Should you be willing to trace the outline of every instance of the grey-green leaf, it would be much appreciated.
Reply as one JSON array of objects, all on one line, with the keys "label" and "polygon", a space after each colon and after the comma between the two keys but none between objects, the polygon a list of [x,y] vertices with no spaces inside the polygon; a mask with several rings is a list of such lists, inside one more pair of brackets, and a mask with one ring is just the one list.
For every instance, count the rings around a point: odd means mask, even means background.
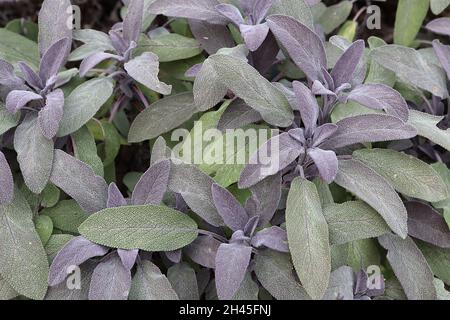
[{"label": "grey-green leaf", "polygon": [[340,204],[327,205],[324,209],[324,214],[329,226],[330,238],[331,244],[336,245],[343,244],[357,240],[363,239],[374,238],[388,233],[390,230],[383,218],[372,208],[364,202],[360,201],[353,201]]},{"label": "grey-green leaf", "polygon": [[73,10],[70,0],[45,0],[40,11],[39,16],[39,48],[42,56],[49,48],[49,47],[59,40],[65,38],[72,39],[72,32]]},{"label": "grey-green leaf", "polygon": [[192,117],[196,113],[198,112],[195,106],[192,93],[187,92],[167,97],[157,101],[138,115],[132,124],[129,132],[128,141],[134,143],[153,139],[180,126]]},{"label": "grey-green leaf", "polygon": [[435,288],[433,284],[433,273],[425,258],[412,239],[408,237],[404,240],[393,234],[388,234],[379,238],[379,242],[384,248],[388,250],[387,258],[402,286],[409,300],[435,300],[437,297]]},{"label": "grey-green leaf", "polygon": [[436,289],[437,295],[437,299],[440,300],[446,300],[446,301],[450,300],[450,292],[446,290],[445,285],[442,280],[434,278],[433,283]]},{"label": "grey-green leaf", "polygon": [[223,220],[217,211],[212,197],[211,186],[215,183],[213,179],[194,165],[183,163],[179,163],[174,161],[171,167],[171,175],[169,181],[169,189],[176,193],[180,193],[186,202],[192,210],[210,224],[217,226],[223,225]]},{"label": "grey-green leaf", "polygon": [[124,65],[125,69],[131,77],[148,88],[152,90],[161,94],[166,95],[170,94],[172,90],[172,86],[160,81],[158,77],[159,71],[159,59],[157,55],[151,52],[146,52],[141,55],[131,60]]},{"label": "grey-green leaf", "polygon": [[433,272],[435,276],[439,278],[444,281],[448,285],[450,285],[450,249],[439,248],[430,244],[428,244],[422,241],[418,241],[417,243],[422,253],[425,257]]},{"label": "grey-green leaf", "polygon": [[176,264],[169,268],[167,272],[167,277],[172,286],[172,287],[177,294],[180,300],[199,300],[199,292],[195,270],[186,263],[182,262],[183,263]]},{"label": "grey-green leaf", "polygon": [[15,291],[29,298],[39,300],[43,299],[47,290],[48,266],[47,256],[40,239],[37,233],[32,219],[33,214],[25,199],[17,188],[15,191],[15,198],[11,204],[0,206],[0,274]]},{"label": "grey-green leaf", "polygon": [[252,273],[248,271],[247,271],[239,289],[233,297],[232,300],[249,300],[254,301],[258,300],[259,286],[252,278]]},{"label": "grey-green leaf", "polygon": [[381,175],[399,192],[407,196],[424,200],[431,202],[435,202],[447,199],[449,196],[446,185],[438,173],[428,164],[412,156],[392,150],[386,149],[363,149],[355,152],[353,156],[360,161],[364,163]]},{"label": "grey-green leaf", "polygon": [[20,112],[14,115],[7,111],[3,102],[0,101],[0,135],[4,134],[5,132],[14,127],[19,123],[20,116]]},{"label": "grey-green leaf", "polygon": [[417,129],[419,135],[424,137],[437,144],[450,151],[450,130],[442,130],[436,126],[442,121],[444,117],[435,116],[425,113],[420,112],[415,110],[411,110],[410,115],[409,124]]},{"label": "grey-green leaf", "polygon": [[375,61],[384,67],[396,73],[397,77],[402,81],[428,91],[439,97],[444,98],[448,96],[446,76],[442,70],[436,66],[429,63],[421,56],[419,52],[413,49],[397,45],[387,45],[374,49],[372,52],[372,56]]},{"label": "grey-green leaf", "polygon": [[36,117],[31,116],[27,116],[17,129],[14,136],[14,147],[18,155],[17,159],[19,163],[23,177],[28,188],[34,193],[38,194],[43,191],[47,184],[52,170],[53,160],[53,149],[54,145],[53,141],[44,137],[42,133]]},{"label": "grey-green leaf", "polygon": [[16,63],[21,61],[29,63],[33,67],[38,68],[40,59],[39,56],[39,52],[37,44],[25,37],[13,32],[0,28],[0,58],[7,61],[12,64],[16,64]]},{"label": "grey-green leaf", "polygon": [[201,53],[203,50],[197,40],[174,33],[169,33],[158,36],[151,39],[145,38],[139,44],[137,51],[142,50],[152,52],[158,56],[160,62],[169,62],[191,58]]},{"label": "grey-green leaf", "polygon": [[430,4],[431,10],[433,13],[433,14],[438,15],[442,13],[450,4],[450,0],[430,0]]},{"label": "grey-green leaf", "polygon": [[330,282],[329,286],[323,300],[353,300],[354,296],[353,292],[354,280],[354,273],[352,268],[347,266],[343,266],[331,272]]},{"label": "grey-green leaf", "polygon": [[294,267],[290,260],[289,255],[271,250],[262,250],[256,255],[255,262],[255,272],[259,281],[267,291],[269,291],[272,296],[279,300],[308,300],[310,299],[305,290],[295,278]]},{"label": "grey-green leaf", "polygon": [[73,200],[64,200],[60,202],[54,207],[45,209],[40,213],[51,218],[53,223],[54,227],[62,231],[71,233],[76,234],[78,233],[78,227],[88,218],[88,214]]},{"label": "grey-green leaf", "polygon": [[9,300],[14,298],[18,296],[19,295],[7,282],[7,281],[0,276],[0,300]]},{"label": "grey-green leaf", "polygon": [[72,91],[69,96],[65,100],[64,113],[57,136],[62,137],[68,135],[78,130],[90,120],[105,103],[106,103],[113,93],[113,88],[114,86],[112,80],[107,78],[102,78],[98,79],[95,79],[85,82]]},{"label": "grey-green leaf", "polygon": [[104,175],[104,169],[102,161],[97,152],[97,148],[94,137],[86,126],[84,126],[71,135],[72,139],[75,157],[81,161],[89,165],[94,171],[97,175],[102,176]]},{"label": "grey-green leaf", "polygon": [[299,21],[313,30],[314,26],[313,16],[309,4],[304,1],[306,0],[276,0],[272,6],[270,10],[270,14],[283,15],[291,16],[292,17]]},{"label": "grey-green leaf", "polygon": [[292,124],[293,120],[293,112],[286,97],[270,82],[260,75],[260,73],[246,62],[239,58],[223,54],[217,54],[209,58],[214,68],[224,85],[233,92],[237,96],[243,100],[251,107],[260,113],[265,121],[275,126],[286,127]]},{"label": "grey-green leaf", "polygon": [[228,90],[226,86],[221,82],[215,70],[213,65],[208,58],[203,64],[195,79],[193,90],[194,97],[195,103],[197,107],[200,111],[205,111],[212,108],[216,105],[223,99],[226,94]]},{"label": "grey-green leaf", "polygon": [[172,251],[185,247],[197,238],[197,225],[190,217],[175,210],[162,206],[148,205],[146,206],[134,206],[111,208],[103,210],[89,217],[79,228],[79,232],[86,238],[93,242],[110,247],[130,250],[137,249],[148,251]]},{"label": "grey-green leaf", "polygon": [[299,177],[292,182],[290,191],[288,196],[286,212],[286,227],[288,235],[288,242],[295,268],[300,280],[308,294],[314,299],[321,299],[326,292],[331,271],[331,258],[328,226],[322,211],[320,199],[315,184]]},{"label": "grey-green leaf", "polygon": [[407,46],[411,46],[416,38],[419,31],[422,26],[424,20],[427,15],[430,5],[430,0],[399,0],[398,2],[396,18],[394,32],[394,43],[397,44]]},{"label": "grey-green leaf", "polygon": [[339,185],[344,188],[353,193],[372,207],[381,215],[393,231],[403,238],[407,237],[407,211],[401,199],[392,186],[382,177],[373,170],[361,162],[353,159],[351,160],[339,160],[339,171],[335,181]]},{"label": "grey-green leaf", "polygon": [[353,1],[344,0],[335,5],[330,6],[326,8],[326,9],[320,17],[318,22],[322,27],[325,33],[328,34],[337,28],[346,21],[349,16],[351,12],[353,7]]},{"label": "grey-green leaf", "polygon": [[151,262],[145,260],[137,265],[137,270],[132,282],[129,298],[131,300],[178,300],[178,297],[166,276],[162,274],[159,268]]}]

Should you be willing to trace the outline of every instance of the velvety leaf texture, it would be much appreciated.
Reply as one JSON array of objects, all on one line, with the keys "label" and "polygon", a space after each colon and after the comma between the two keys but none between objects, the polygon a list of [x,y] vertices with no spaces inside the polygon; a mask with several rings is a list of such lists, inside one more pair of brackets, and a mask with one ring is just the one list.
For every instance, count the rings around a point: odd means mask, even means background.
[{"label": "velvety leaf texture", "polygon": [[14,138],[14,147],[18,155],[18,161],[25,181],[29,189],[33,192],[37,194],[41,193],[44,189],[48,182],[52,171],[53,161],[53,141],[45,138],[41,131],[38,123],[38,119],[30,115],[20,124],[16,131]]},{"label": "velvety leaf texture", "polygon": [[160,270],[156,265],[149,261],[144,261],[137,266],[137,271],[133,279],[129,296],[130,300],[178,300],[178,297],[166,276],[162,274]]},{"label": "velvety leaf texture", "polygon": [[[0,0],[0,300],[180,300],[184,301],[363,300],[450,300],[450,14],[450,0],[154,0],[88,1],[54,0],[30,1]],[[216,311],[188,302],[176,311],[181,316],[197,315],[212,318]],[[238,310],[240,314],[259,313],[248,306]]]},{"label": "velvety leaf texture", "polygon": [[71,23],[73,19],[72,9],[70,0],[45,0],[43,3],[39,16],[39,48],[42,56],[56,41],[65,38],[72,39],[72,27]]},{"label": "velvety leaf texture", "polygon": [[190,208],[207,222],[215,226],[223,225],[223,220],[215,207],[211,189],[214,182],[212,178],[211,178],[200,170],[194,165],[182,163],[177,164],[173,162],[171,169],[171,175],[169,181],[169,189],[174,192],[180,193]]},{"label": "velvety leaf texture", "polygon": [[279,15],[273,15],[267,19],[271,30],[281,44],[287,51],[292,59],[301,70],[312,80],[322,80],[322,68],[326,67],[327,65],[325,50],[322,42],[317,34],[306,26],[292,17]]},{"label": "velvety leaf texture", "polygon": [[378,239],[381,245],[389,251],[387,257],[408,298],[412,300],[436,300],[436,290],[433,284],[433,274],[426,260],[412,239],[408,237],[404,240],[394,235],[386,235]]},{"label": "velvety leaf texture", "polygon": [[449,197],[445,183],[433,168],[425,163],[411,156],[391,150],[379,149],[363,149],[355,152],[354,157],[369,166],[386,179],[398,191],[408,196],[432,202],[440,201]]},{"label": "velvety leaf texture", "polygon": [[15,291],[29,298],[37,300],[42,300],[47,290],[48,264],[47,257],[40,239],[35,229],[32,218],[33,214],[28,204],[22,194],[16,189],[14,199],[9,205],[0,205],[0,274]]},{"label": "velvety leaf texture", "polygon": [[321,299],[323,296],[328,285],[331,269],[331,259],[328,226],[322,211],[320,200],[317,190],[314,184],[305,180],[299,179],[294,180],[290,190],[287,202],[286,215],[286,223],[289,246],[296,271],[302,284],[309,296],[314,299]]},{"label": "velvety leaf texture", "polygon": [[310,299],[305,290],[296,279],[294,273],[294,268],[287,254],[279,253],[269,250],[263,250],[256,257],[255,273],[265,289],[269,291],[274,297],[280,300],[308,300]]},{"label": "velvety leaf texture", "polygon": [[149,9],[152,14],[163,14],[172,17],[180,17],[207,21],[216,24],[226,24],[228,20],[215,10],[215,6],[220,3],[216,0],[174,0],[169,2],[165,0],[158,0],[150,5]]},{"label": "velvety leaf texture", "polygon": [[159,81],[158,77],[159,69],[158,56],[153,53],[147,52],[140,56],[130,61],[125,64],[125,69],[131,77],[140,83],[152,90],[160,93],[166,95],[170,94],[172,87],[164,83]]},{"label": "velvety leaf texture", "polygon": [[[192,93],[182,93],[159,100],[139,114],[134,121],[131,126],[128,138],[129,142],[139,142],[155,138],[162,134],[172,130],[180,126],[194,115],[197,111],[194,102]],[[152,126],[148,126],[148,123],[152,123]]]},{"label": "velvety leaf texture", "polygon": [[12,202],[14,197],[14,185],[13,176],[11,170],[7,161],[3,153],[0,150],[0,183],[2,186],[0,193],[0,205],[8,204]]},{"label": "velvety leaf texture", "polygon": [[168,186],[168,184],[170,173],[170,168],[171,164],[169,160],[164,160],[156,164],[148,169],[141,178],[136,185],[132,195],[132,203],[136,205],[140,205],[153,204],[157,205],[161,203]]},{"label": "velvety leaf texture", "polygon": [[374,238],[390,232],[390,230],[386,223],[378,213],[368,205],[361,201],[354,201],[341,204],[328,205],[324,209],[324,215],[328,223],[330,234],[330,242],[335,245],[343,244],[362,239]]},{"label": "velvety leaf texture", "polygon": [[223,84],[254,109],[259,112],[266,121],[271,124],[283,127],[287,127],[292,123],[293,115],[288,102],[284,95],[254,69],[243,60],[230,56],[219,54],[211,58],[215,70],[219,76]]},{"label": "velvety leaf texture", "polygon": [[177,211],[163,206],[148,205],[146,206],[138,206],[111,208],[103,210],[89,217],[79,228],[80,233],[88,239],[94,242],[111,247],[123,249],[140,249],[148,251],[172,251],[183,247],[191,243],[197,237],[197,227],[195,222],[187,216]]},{"label": "velvety leaf texture", "polygon": [[407,236],[407,212],[400,198],[391,185],[382,177],[361,162],[356,160],[341,160],[339,163],[339,172],[336,178],[335,182],[339,185],[345,188],[356,195],[376,210],[385,220],[391,229],[401,237],[404,238]]},{"label": "velvety leaf texture", "polygon": [[396,73],[401,80],[414,85],[420,88],[428,91],[440,97],[444,98],[448,96],[444,75],[434,66],[428,63],[418,52],[413,49],[395,45],[390,45],[386,46],[383,46],[374,50],[373,55],[374,60],[386,68]]},{"label": "velvety leaf texture", "polygon": [[230,300],[238,290],[245,276],[245,273],[249,264],[252,251],[251,247],[238,244],[221,244],[217,252],[216,259],[216,267],[215,272],[217,293],[220,300]]},{"label": "velvety leaf texture", "polygon": [[109,99],[113,92],[113,84],[111,80],[106,78],[95,79],[85,82],[72,91],[70,95],[66,98],[64,108],[64,115],[60,124],[58,135],[60,137],[70,134],[78,130],[89,121],[102,106]]},{"label": "velvety leaf texture", "polygon": [[331,138],[325,142],[325,148],[339,148],[359,143],[387,141],[406,139],[414,137],[417,135],[416,129],[412,126],[405,123],[401,120],[395,117],[384,115],[373,114],[371,115],[364,115],[347,118],[342,120],[337,123],[338,129],[336,133]]},{"label": "velvety leaf texture", "polygon": [[104,179],[96,175],[89,166],[60,150],[55,150],[55,154],[52,173],[50,179],[50,181],[76,200],[81,207],[87,212],[92,213],[100,210],[106,207],[108,195],[108,187]]},{"label": "velvety leaf texture", "polygon": [[89,295],[89,300],[127,300],[131,284],[131,272],[125,268],[117,254],[111,254],[108,258],[98,264],[92,275],[90,286]]}]

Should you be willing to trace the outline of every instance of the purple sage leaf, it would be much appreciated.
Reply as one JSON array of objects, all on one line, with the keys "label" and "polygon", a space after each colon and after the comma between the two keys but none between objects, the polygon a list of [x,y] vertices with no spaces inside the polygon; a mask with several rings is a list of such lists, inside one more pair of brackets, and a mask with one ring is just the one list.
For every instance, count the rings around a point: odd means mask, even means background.
[{"label": "purple sage leaf", "polygon": [[417,130],[413,127],[405,123],[399,118],[386,115],[376,114],[369,115],[364,115],[347,118],[336,123],[338,127],[337,132],[327,141],[321,146],[325,149],[334,148],[340,148],[351,145],[361,143],[391,141],[414,138],[417,134]]},{"label": "purple sage leaf", "polygon": [[270,30],[266,22],[262,24],[254,25],[239,24],[239,27],[243,38],[249,50],[253,52],[257,50],[261,46],[265,40]]},{"label": "purple sage leaf", "polygon": [[336,155],[334,151],[324,150],[318,148],[314,148],[307,151],[308,156],[312,158],[320,174],[320,176],[325,182],[329,184],[333,182],[338,172],[338,160]]},{"label": "purple sage leaf", "polygon": [[71,40],[68,38],[64,38],[59,40],[49,47],[49,48],[45,53],[42,58],[40,65],[39,75],[43,83],[46,83],[51,77],[56,76],[59,71],[65,64],[70,53],[71,45]]},{"label": "purple sage leaf", "polygon": [[131,272],[124,267],[117,253],[113,253],[104,260],[99,263],[93,272],[90,284],[89,295],[89,300],[127,300],[131,285]]},{"label": "purple sage leaf", "polygon": [[71,240],[62,248],[53,261],[49,273],[49,286],[55,286],[63,282],[70,273],[72,267],[77,266],[91,258],[104,255],[108,252],[108,248],[93,243],[83,237],[79,236]]},{"label": "purple sage leaf", "polygon": [[128,205],[127,204],[127,203],[126,199],[125,199],[115,183],[111,183],[108,188],[107,208],[119,207]]},{"label": "purple sage leaf", "polygon": [[311,81],[323,79],[322,71],[327,65],[326,55],[323,43],[317,34],[299,21],[289,16],[277,15],[271,15],[267,19],[270,29],[278,40],[287,51],[294,62],[307,76]]},{"label": "purple sage leaf", "polygon": [[427,204],[415,201],[411,201],[404,204],[408,212],[408,234],[413,237],[434,245],[441,248],[450,249],[450,230],[444,218],[440,214]]},{"label": "purple sage leaf", "polygon": [[358,40],[351,45],[343,54],[337,62],[332,70],[331,75],[333,79],[335,84],[335,89],[346,83],[351,83],[353,76],[364,53],[365,45],[364,40]]},{"label": "purple sage leaf", "polygon": [[144,174],[140,179],[136,185],[132,195],[132,203],[136,205],[154,204],[156,205],[161,203],[165,194],[167,190],[170,173],[170,160],[165,160],[157,163],[150,167]]},{"label": "purple sage leaf", "polygon": [[24,107],[29,103],[33,101],[43,100],[42,96],[33,92],[29,91],[17,90],[12,90],[8,95],[6,99],[6,108],[9,112],[13,113],[17,113],[20,109]]},{"label": "purple sage leaf", "polygon": [[39,111],[38,116],[38,122],[42,132],[43,136],[50,140],[54,138],[59,130],[59,126],[63,116],[64,110],[63,111],[64,103],[64,94],[61,89],[57,89],[46,96],[46,103],[44,107]]},{"label": "purple sage leaf", "polygon": [[450,36],[450,18],[438,18],[428,23],[426,26],[427,29],[435,33],[443,35]]},{"label": "purple sage leaf", "polygon": [[287,235],[286,231],[276,226],[272,226],[274,227],[267,228],[260,231],[252,238],[251,243],[254,247],[259,248],[264,246],[273,250],[281,252],[289,252],[288,242]]},{"label": "purple sage leaf", "polygon": [[129,44],[133,41],[137,43],[141,32],[142,22],[144,11],[144,0],[131,0],[128,6],[128,12],[123,22],[123,36],[125,41]]},{"label": "purple sage leaf", "polygon": [[250,262],[252,248],[247,246],[236,244],[221,244],[217,252],[216,260],[215,279],[217,293],[220,300],[230,300],[235,295],[244,279],[247,268]]},{"label": "purple sage leaf", "polygon": [[274,175],[284,169],[301,155],[305,151],[301,143],[295,139],[288,133],[282,133],[282,134],[271,139],[264,144],[250,159],[250,163],[245,167],[240,176],[239,185],[240,188],[248,188],[258,183],[267,177]]},{"label": "purple sage leaf", "polygon": [[357,87],[351,91],[347,98],[347,99],[358,103],[371,109],[378,110],[384,110],[388,114],[399,118],[405,122],[407,122],[409,118],[409,109],[405,100],[399,92],[383,84],[366,84]]},{"label": "purple sage leaf", "polygon": [[234,231],[243,230],[248,221],[249,218],[245,210],[232,194],[227,190],[223,188],[216,184],[212,184],[212,194],[214,202],[218,212],[223,219],[226,225]]},{"label": "purple sage leaf", "polygon": [[118,249],[117,252],[122,262],[122,263],[127,270],[131,270],[135,264],[138,256],[139,250],[128,250]]}]

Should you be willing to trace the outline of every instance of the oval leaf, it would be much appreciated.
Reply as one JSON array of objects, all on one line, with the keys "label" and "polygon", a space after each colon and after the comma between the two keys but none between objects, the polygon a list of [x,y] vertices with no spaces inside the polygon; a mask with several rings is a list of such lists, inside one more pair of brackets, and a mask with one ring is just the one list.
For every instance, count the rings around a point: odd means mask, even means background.
[{"label": "oval leaf", "polygon": [[153,139],[180,126],[192,117],[197,112],[192,93],[183,93],[167,97],[156,102],[139,114],[132,124],[129,132],[128,141],[132,143],[140,142]]},{"label": "oval leaf", "polygon": [[358,196],[373,208],[382,216],[393,231],[403,238],[407,237],[407,213],[402,201],[391,185],[382,177],[361,162],[356,160],[341,160],[339,163],[339,172],[335,182],[339,185]]},{"label": "oval leaf", "polygon": [[388,233],[390,229],[380,215],[375,210],[365,203],[361,201],[354,201],[341,204],[328,205],[324,209],[324,214],[329,226],[330,236],[330,242],[334,245],[343,244],[363,239],[375,238]]},{"label": "oval leaf", "polygon": [[0,206],[0,274],[17,292],[29,298],[39,300],[43,299],[47,290],[48,266],[47,256],[41,241],[37,233],[32,219],[33,214],[26,200],[18,190],[15,190],[15,196],[12,204]]},{"label": "oval leaf", "polygon": [[73,198],[84,210],[90,213],[98,211],[106,207],[108,194],[107,192],[108,187],[104,179],[96,175],[89,166],[60,150],[55,150],[55,156],[52,173],[50,179],[51,182]]},{"label": "oval leaf", "polygon": [[356,151],[353,155],[355,158],[364,163],[381,175],[399,192],[407,196],[433,202],[441,201],[447,199],[449,195],[446,184],[435,170],[429,165],[414,157],[393,150],[381,149],[364,149]]},{"label": "oval leaf", "polygon": [[65,99],[64,114],[59,127],[58,136],[63,137],[76,131],[86,124],[108,100],[111,96],[113,92],[113,83],[111,79],[103,78],[90,80],[84,83],[79,86]]},{"label": "oval leaf", "polygon": [[273,125],[283,127],[291,125],[294,117],[292,110],[286,97],[276,87],[263,77],[261,76],[259,72],[243,60],[229,55],[221,54],[217,54],[209,58],[216,72],[223,84],[237,96],[243,100],[251,107],[260,113],[264,120]]},{"label": "oval leaf", "polygon": [[320,199],[315,185],[309,181],[297,178],[292,183],[287,202],[286,215],[286,227],[288,235],[288,242],[295,268],[300,280],[309,296],[314,299],[321,299],[326,292],[331,271],[331,258],[328,226],[322,211]]},{"label": "oval leaf", "polygon": [[52,170],[53,156],[53,149],[54,145],[52,140],[45,138],[42,133],[36,117],[28,116],[18,127],[14,136],[14,147],[18,155],[17,159],[19,163],[23,177],[27,186],[33,193],[40,194],[44,189],[48,182]]},{"label": "oval leaf", "polygon": [[162,206],[149,205],[147,206],[135,206],[111,208],[103,210],[89,217],[79,228],[79,232],[88,239],[96,243],[111,247],[130,250],[137,249],[148,251],[172,251],[183,247],[194,241],[197,236],[197,225],[192,219],[178,211]]},{"label": "oval leaf", "polygon": [[384,248],[388,250],[387,258],[402,286],[409,300],[436,300],[436,290],[433,284],[434,276],[426,260],[421,252],[412,239],[408,237],[404,240],[395,235],[389,234],[379,238],[379,242]]}]

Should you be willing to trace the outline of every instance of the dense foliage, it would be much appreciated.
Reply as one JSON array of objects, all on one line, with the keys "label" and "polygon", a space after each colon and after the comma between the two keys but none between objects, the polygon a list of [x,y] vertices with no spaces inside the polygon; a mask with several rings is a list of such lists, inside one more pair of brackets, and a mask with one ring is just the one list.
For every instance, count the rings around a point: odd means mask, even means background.
[{"label": "dense foliage", "polygon": [[445,16],[450,0],[387,0],[398,3],[395,25],[387,37],[356,38],[383,14],[374,0],[367,8],[353,1],[287,0],[123,0],[119,20],[107,31],[72,27],[79,17],[69,0],[44,0],[36,23],[18,18],[0,30],[0,299],[136,300],[193,299],[340,299],[351,300],[392,299],[450,299],[450,145],[449,120],[450,38],[450,19]]}]

